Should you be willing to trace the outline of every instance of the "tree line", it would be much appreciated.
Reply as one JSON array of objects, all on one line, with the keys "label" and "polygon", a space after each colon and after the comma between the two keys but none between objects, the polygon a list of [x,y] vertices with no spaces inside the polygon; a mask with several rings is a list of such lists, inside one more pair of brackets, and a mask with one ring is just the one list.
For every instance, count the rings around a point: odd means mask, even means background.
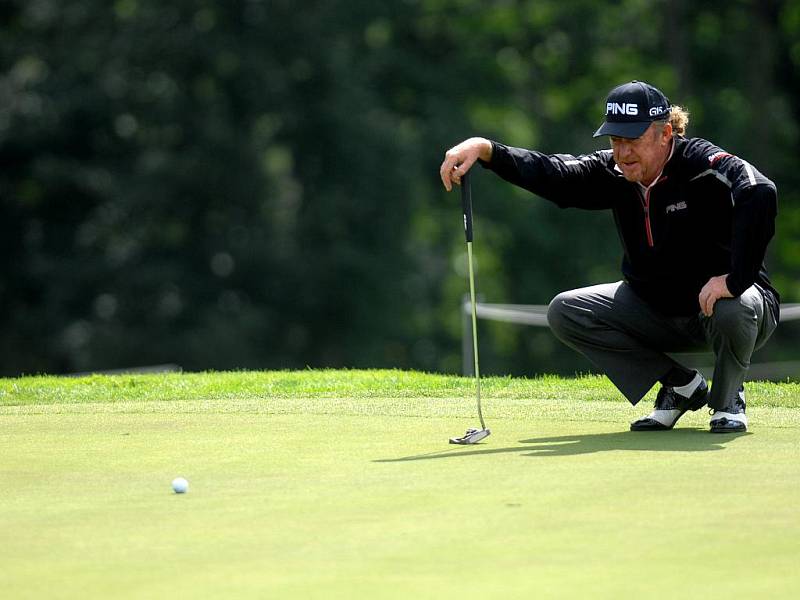
[{"label": "tree line", "polygon": [[[445,150],[467,136],[479,135],[548,152],[590,153],[608,142],[592,139],[608,89],[631,78],[650,81],[692,112],[688,135],[705,137],[752,162],[779,185],[780,215],[767,263],[785,302],[800,301],[800,172],[795,166],[800,136],[800,7],[792,1],[691,2],[687,0],[554,1],[396,0],[391,2],[254,0],[157,2],[153,0],[18,2],[0,4],[0,321],[1,374],[72,372],[171,362],[189,370],[242,368],[395,367],[457,373],[461,368],[461,297],[466,292],[465,257],[458,194],[444,194],[436,173]],[[473,176],[478,292],[489,302],[542,304],[563,289],[617,278],[620,250],[610,215],[562,211],[485,173]],[[544,330],[481,323],[482,364],[487,373],[575,372],[589,367]],[[759,357],[764,360],[796,360],[796,330],[788,323]]]}]

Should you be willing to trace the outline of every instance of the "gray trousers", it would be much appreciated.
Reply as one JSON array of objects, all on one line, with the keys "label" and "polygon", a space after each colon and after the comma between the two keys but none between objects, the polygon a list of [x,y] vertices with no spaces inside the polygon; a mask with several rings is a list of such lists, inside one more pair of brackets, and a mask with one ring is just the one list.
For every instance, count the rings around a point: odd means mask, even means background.
[{"label": "gray trousers", "polygon": [[744,380],[753,352],[764,344],[776,328],[776,319],[757,287],[752,286],[739,297],[717,300],[711,317],[704,316],[699,309],[697,315],[689,317],[668,317],[653,309],[623,281],[562,292],[553,299],[548,309],[548,322],[555,335],[564,343],[583,354],[612,381],[634,406],[658,380],[679,364],[666,353],[714,351],[715,363],[709,408],[720,409],[730,404]]}]

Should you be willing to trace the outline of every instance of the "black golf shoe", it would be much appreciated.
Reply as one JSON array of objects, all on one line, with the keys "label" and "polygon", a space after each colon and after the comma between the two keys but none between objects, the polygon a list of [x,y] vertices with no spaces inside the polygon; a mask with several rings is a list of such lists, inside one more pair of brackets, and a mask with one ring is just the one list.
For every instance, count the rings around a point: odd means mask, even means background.
[{"label": "black golf shoe", "polygon": [[717,410],[711,409],[710,431],[713,433],[720,433],[743,432],[747,431],[747,427],[748,421],[745,413],[746,409],[744,390],[743,386],[739,388],[734,400],[731,405]]},{"label": "black golf shoe", "polygon": [[709,389],[706,380],[697,372],[691,384],[696,386],[690,396],[684,396],[675,391],[675,388],[668,386],[662,386],[657,395],[654,410],[647,416],[637,420],[630,425],[631,431],[655,431],[672,429],[683,414],[689,410],[696,411],[708,403]]}]

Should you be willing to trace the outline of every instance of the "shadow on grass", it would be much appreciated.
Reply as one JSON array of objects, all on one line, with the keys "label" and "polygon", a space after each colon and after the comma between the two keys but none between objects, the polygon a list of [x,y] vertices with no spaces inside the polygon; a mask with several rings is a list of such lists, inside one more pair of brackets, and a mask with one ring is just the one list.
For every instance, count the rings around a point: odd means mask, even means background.
[{"label": "shadow on grass", "polygon": [[688,428],[669,431],[655,432],[632,432],[628,431],[593,434],[579,434],[563,436],[535,438],[520,440],[519,445],[502,448],[480,448],[481,444],[392,459],[377,459],[372,462],[396,462],[510,453],[518,453],[523,456],[533,456],[540,457],[580,455],[612,451],[704,452],[724,450],[727,442],[751,434],[747,432],[724,434],[711,434],[707,429]]}]

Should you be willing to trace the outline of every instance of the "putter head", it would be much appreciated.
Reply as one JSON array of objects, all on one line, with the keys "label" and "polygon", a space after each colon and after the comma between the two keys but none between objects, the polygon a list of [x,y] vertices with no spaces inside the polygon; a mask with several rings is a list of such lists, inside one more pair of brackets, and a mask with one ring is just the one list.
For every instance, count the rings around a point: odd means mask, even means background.
[{"label": "putter head", "polygon": [[466,431],[465,436],[458,438],[450,438],[448,443],[463,445],[475,444],[481,440],[489,436],[492,432],[488,429],[479,429],[471,428]]}]

